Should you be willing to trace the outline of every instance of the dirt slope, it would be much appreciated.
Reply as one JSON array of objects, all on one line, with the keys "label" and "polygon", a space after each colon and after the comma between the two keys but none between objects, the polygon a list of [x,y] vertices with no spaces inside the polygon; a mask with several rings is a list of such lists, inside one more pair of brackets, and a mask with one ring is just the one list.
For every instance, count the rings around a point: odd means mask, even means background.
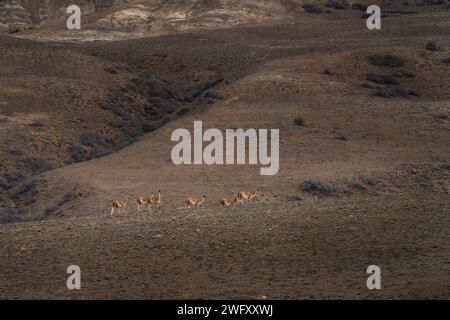
[{"label": "dirt slope", "polygon": [[[133,43],[131,49],[117,50],[132,43],[117,43],[101,51],[119,53],[114,59],[121,60],[120,55],[128,56],[128,51],[134,51],[147,72],[153,74],[161,68],[151,63],[153,55],[144,55],[151,42],[154,52],[161,52],[185,61],[203,55],[204,61],[195,67],[198,72],[210,72],[226,79],[237,79],[228,84],[221,84],[220,94],[223,99],[201,103],[192,112],[173,121],[129,147],[108,157],[67,167],[44,174],[38,184],[40,190],[27,210],[28,218],[39,217],[49,195],[57,200],[68,191],[77,199],[59,213],[66,215],[107,211],[108,200],[126,195],[134,197],[160,189],[169,200],[164,205],[177,207],[181,199],[192,194],[203,194],[206,184],[213,199],[238,188],[258,186],[271,199],[281,193],[299,193],[299,182],[309,179],[320,179],[339,186],[344,190],[350,188],[353,180],[368,176],[378,177],[385,186],[379,190],[388,194],[398,189],[408,193],[415,178],[407,174],[404,181],[396,182],[397,176],[410,171],[430,170],[430,165],[439,167],[441,178],[423,187],[433,191],[448,192],[447,170],[449,133],[447,120],[448,78],[447,65],[441,62],[447,55],[447,51],[429,52],[423,48],[432,33],[399,46],[397,35],[403,31],[392,28],[392,38],[383,37],[383,48],[377,37],[363,42],[369,31],[353,36],[352,40],[346,39],[345,32],[352,32],[359,21],[354,19],[354,24],[341,29],[341,37],[327,36],[326,28],[339,28],[339,23],[322,28],[320,37],[317,26],[302,29],[307,38],[295,32],[297,26],[269,27],[262,32],[261,27],[205,34],[176,36],[173,40],[192,44],[181,51],[178,46],[148,39]],[[258,166],[174,166],[170,160],[170,153],[174,144],[170,140],[171,133],[178,128],[193,129],[193,120],[202,120],[205,127],[225,128],[276,128],[280,130],[280,172],[274,177],[260,177]],[[412,78],[396,78],[401,89],[416,94],[405,97],[386,98],[377,95],[385,86],[366,80],[369,73],[388,76],[400,71],[414,73]],[[391,54],[400,58],[404,66],[395,68],[373,66],[367,57],[377,54]],[[299,115],[305,119],[305,126],[297,126],[293,121]],[[439,44],[445,46],[447,40],[438,37]],[[410,23],[409,29],[425,27]],[[326,67],[333,71],[331,75],[324,74]],[[209,49],[198,44],[208,41]],[[421,192],[422,186],[418,185],[413,192]],[[404,18],[403,23],[413,22]],[[18,192],[12,189],[12,195]]]}]

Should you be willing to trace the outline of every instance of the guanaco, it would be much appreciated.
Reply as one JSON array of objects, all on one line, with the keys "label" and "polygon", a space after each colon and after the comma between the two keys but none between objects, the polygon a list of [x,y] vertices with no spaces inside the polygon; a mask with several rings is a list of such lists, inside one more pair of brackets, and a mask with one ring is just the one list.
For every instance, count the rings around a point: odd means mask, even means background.
[{"label": "guanaco", "polygon": [[158,211],[160,210],[161,198],[161,192],[159,189],[158,194],[159,195],[153,195],[151,196],[149,201],[150,207],[153,206],[155,206],[156,211]]},{"label": "guanaco", "polygon": [[122,209],[124,209],[127,205],[128,201],[126,196],[125,199],[126,200],[112,200],[112,205],[111,216],[118,208],[120,214]]},{"label": "guanaco", "polygon": [[136,199],[138,207],[138,214],[140,211],[140,207],[143,205],[145,205],[148,211],[149,210],[150,212],[151,200],[152,196],[153,198],[153,193],[152,191],[150,196],[145,196],[139,197]]},{"label": "guanaco", "polygon": [[255,188],[253,192],[250,192],[249,199],[250,203],[252,203],[254,198],[256,198],[257,194],[257,189]]},{"label": "guanaco", "polygon": [[256,197],[257,193],[257,191],[255,187],[254,191],[246,192],[248,191],[242,191],[237,194],[238,202],[244,204],[247,200],[247,202],[252,203],[253,199]]},{"label": "guanaco", "polygon": [[192,206],[196,206],[194,207],[200,208],[203,204],[205,201],[206,196],[204,195],[203,194],[202,198],[196,197],[191,197],[187,198],[184,202],[185,206],[185,208],[189,208]]},{"label": "guanaco", "polygon": [[223,207],[230,207],[236,205],[237,201],[238,201],[237,196],[236,194],[234,198],[222,198],[220,201],[220,205]]}]

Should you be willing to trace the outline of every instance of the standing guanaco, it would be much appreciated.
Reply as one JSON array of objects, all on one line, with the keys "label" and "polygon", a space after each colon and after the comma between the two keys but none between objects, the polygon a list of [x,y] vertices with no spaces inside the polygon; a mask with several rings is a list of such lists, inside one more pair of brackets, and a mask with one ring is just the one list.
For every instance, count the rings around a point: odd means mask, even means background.
[{"label": "standing guanaco", "polygon": [[138,214],[140,211],[140,207],[143,205],[145,205],[148,211],[150,211],[151,201],[152,196],[153,198],[153,193],[152,191],[150,196],[145,196],[139,197],[136,199],[138,208]]},{"label": "standing guanaco", "polygon": [[244,191],[242,191],[237,194],[238,202],[244,204],[247,200],[247,202],[252,203],[253,199],[256,197],[257,193],[257,191],[255,187],[254,191],[248,191],[250,192]]},{"label": "standing guanaco", "polygon": [[203,194],[202,198],[196,197],[191,197],[187,198],[184,202],[185,206],[185,208],[190,208],[191,206],[195,206],[196,208],[200,208],[203,204],[205,201],[206,196],[204,195]]},{"label": "standing guanaco", "polygon": [[159,189],[158,194],[159,195],[152,195],[150,198],[150,203],[149,201],[150,206],[155,206],[157,212],[158,211],[160,210],[161,198],[161,192]]},{"label": "standing guanaco", "polygon": [[124,209],[127,205],[128,201],[126,196],[125,199],[126,200],[112,200],[112,207],[111,214],[112,216],[116,209],[120,210],[119,211],[119,215],[120,214],[122,209]]}]

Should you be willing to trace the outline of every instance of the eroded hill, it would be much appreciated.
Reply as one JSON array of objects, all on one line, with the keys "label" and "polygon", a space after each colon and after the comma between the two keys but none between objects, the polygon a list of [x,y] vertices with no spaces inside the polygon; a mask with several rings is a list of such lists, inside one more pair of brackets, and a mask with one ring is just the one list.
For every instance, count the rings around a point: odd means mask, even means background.
[{"label": "eroded hill", "polygon": [[184,1],[166,0],[85,0],[76,2],[82,8],[82,31],[68,32],[65,25],[66,8],[73,3],[67,0],[43,0],[39,1],[23,0],[1,0],[0,5],[0,31],[20,34],[25,37],[52,39],[68,39],[80,41],[87,41],[97,39],[111,39],[151,36],[185,31],[214,29],[244,24],[309,21],[325,20],[358,15],[369,5],[377,4],[386,10],[385,15],[400,15],[425,10],[440,10],[447,7],[444,1],[421,1],[398,3],[383,1],[307,0],[198,0]]}]

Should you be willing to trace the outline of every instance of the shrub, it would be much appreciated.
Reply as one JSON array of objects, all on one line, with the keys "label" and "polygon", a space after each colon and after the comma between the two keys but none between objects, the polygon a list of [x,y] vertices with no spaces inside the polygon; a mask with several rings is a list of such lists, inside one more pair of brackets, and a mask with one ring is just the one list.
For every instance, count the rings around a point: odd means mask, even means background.
[{"label": "shrub", "polygon": [[18,162],[19,166],[25,169],[30,171],[34,174],[39,174],[54,169],[54,166],[50,164],[47,160],[42,157],[29,157],[22,159],[18,160]]},{"label": "shrub", "polygon": [[14,172],[9,172],[4,174],[4,177],[7,183],[10,184],[15,183],[19,181],[24,179],[25,177],[22,172],[18,171],[12,171]]},{"label": "shrub", "polygon": [[22,218],[18,209],[14,208],[0,208],[0,223],[14,223],[21,222],[22,220]]},{"label": "shrub", "polygon": [[360,85],[365,88],[374,89],[375,87],[374,85],[369,82],[365,81]]},{"label": "shrub", "polygon": [[87,158],[88,152],[83,146],[79,145],[74,145],[68,148],[69,155],[74,162],[81,162],[86,160]]},{"label": "shrub", "polygon": [[441,113],[437,113],[435,116],[436,118],[445,120],[450,119],[450,115],[446,113],[440,112]]},{"label": "shrub", "polygon": [[325,6],[330,8],[337,9],[341,10],[346,8],[348,6],[345,0],[328,0],[325,4]]},{"label": "shrub", "polygon": [[93,148],[89,154],[89,158],[92,159],[103,157],[112,153],[114,151],[112,150],[101,146],[97,146]]},{"label": "shrub", "polygon": [[425,49],[429,51],[440,51],[441,49],[435,42],[431,41],[429,41],[426,45]]},{"label": "shrub", "polygon": [[303,181],[300,185],[301,190],[312,194],[316,196],[337,196],[339,195],[339,191],[336,187],[329,185],[324,184],[321,182],[317,180],[305,180],[307,181]]},{"label": "shrub", "polygon": [[362,182],[368,185],[375,185],[377,181],[377,179],[375,177],[371,176],[364,176],[360,178]]},{"label": "shrub", "polygon": [[399,67],[403,66],[403,63],[401,59],[393,55],[388,54],[386,55],[370,55],[368,58],[369,63],[376,66],[391,67]]},{"label": "shrub", "polygon": [[314,13],[318,14],[322,13],[322,9],[321,9],[320,5],[314,4],[304,4],[303,7],[304,10],[309,13]]},{"label": "shrub", "polygon": [[177,106],[172,103],[166,99],[165,99],[161,97],[153,97],[149,99],[152,104],[157,108],[164,112],[171,113],[175,112],[177,110]]},{"label": "shrub", "polygon": [[305,122],[304,118],[300,116],[299,116],[294,119],[294,123],[299,126],[304,126]]},{"label": "shrub", "polygon": [[55,213],[53,214],[58,214],[62,212],[63,211],[59,208],[67,202],[72,200],[75,197],[69,192],[65,192],[59,199],[43,208],[38,215],[39,219],[43,219],[47,217],[50,214]]},{"label": "shrub", "polygon": [[378,84],[397,85],[399,85],[399,82],[395,79],[393,77],[389,76],[378,75],[373,73],[369,73],[366,75],[366,79],[370,81],[374,82]]},{"label": "shrub", "polygon": [[351,183],[351,187],[354,189],[361,191],[362,191],[366,190],[366,186],[361,182],[355,179],[353,179]]},{"label": "shrub", "polygon": [[7,152],[11,155],[14,156],[23,156],[24,154],[22,150],[18,149],[11,149]]},{"label": "shrub", "polygon": [[190,108],[189,108],[185,106],[181,107],[177,112],[177,113],[180,117],[181,116],[186,114],[190,112]]},{"label": "shrub", "polygon": [[12,200],[24,202],[26,204],[30,204],[34,202],[35,201],[35,197],[38,192],[35,189],[37,185],[40,181],[37,177],[33,177],[29,179],[28,179],[16,186],[10,190],[10,197]]},{"label": "shrub", "polygon": [[84,133],[80,136],[80,140],[81,144],[88,146],[94,147],[99,145],[102,146],[109,146],[113,145],[111,140],[96,132],[86,132],[88,133]]},{"label": "shrub", "polygon": [[0,191],[1,191],[7,188],[8,187],[8,183],[2,179],[0,179]]},{"label": "shrub", "polygon": [[413,73],[409,71],[403,70],[399,70],[394,73],[393,74],[394,77],[401,78],[411,78],[415,77],[414,73]]},{"label": "shrub", "polygon": [[399,97],[418,96],[418,95],[419,94],[412,90],[407,90],[409,91],[400,88],[396,86],[385,86],[377,89],[377,90],[374,95],[380,96],[386,98]]},{"label": "shrub", "polygon": [[215,99],[220,99],[220,94],[216,91],[212,89],[208,89],[202,93],[202,97],[204,98]]},{"label": "shrub", "polygon": [[366,11],[368,6],[360,3],[353,3],[351,6],[351,8],[355,10],[364,11],[364,12]]},{"label": "shrub", "polygon": [[106,73],[107,72],[113,74],[117,74],[118,72],[115,68],[111,67],[107,67],[104,69]]}]

